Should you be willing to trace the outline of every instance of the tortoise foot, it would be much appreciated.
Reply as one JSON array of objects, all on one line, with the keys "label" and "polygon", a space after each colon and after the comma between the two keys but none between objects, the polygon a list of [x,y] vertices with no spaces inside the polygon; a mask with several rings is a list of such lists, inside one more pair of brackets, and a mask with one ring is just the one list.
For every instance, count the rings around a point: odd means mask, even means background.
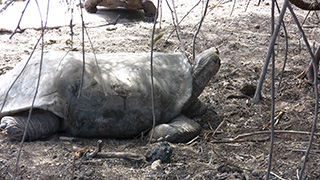
[{"label": "tortoise foot", "polygon": [[143,9],[145,13],[145,16],[144,21],[147,22],[153,22],[157,17],[154,16],[157,14],[157,10],[155,6],[152,1],[145,1],[144,3],[143,1],[142,7],[143,5]]},{"label": "tortoise foot", "polygon": [[161,124],[155,127],[154,132],[152,139],[153,142],[158,141],[166,141],[170,142],[177,143],[187,142],[191,140],[200,133],[201,129],[200,125],[194,121],[190,119],[185,116],[181,115],[174,119],[170,122],[167,124]]},{"label": "tortoise foot", "polygon": [[103,1],[101,0],[86,0],[84,6],[86,11],[90,13],[96,13],[97,11],[97,5],[101,2]]},{"label": "tortoise foot", "polygon": [[[27,128],[26,134],[25,141],[31,141],[47,137],[58,131],[59,127],[59,122],[60,120],[54,115],[52,113],[40,110],[34,110],[30,119],[28,129]],[[20,141],[22,140],[24,131],[27,124],[28,114],[28,112],[25,112],[18,115],[12,116],[4,116],[1,120],[0,127],[2,135],[3,133],[7,138],[9,140],[15,140]]]},{"label": "tortoise foot", "polygon": [[6,116],[1,119],[0,130],[1,130],[1,134],[4,134],[7,138],[9,140],[15,140],[20,141],[22,139],[23,133],[23,129],[19,127],[16,123],[17,122],[14,117],[8,116]]}]

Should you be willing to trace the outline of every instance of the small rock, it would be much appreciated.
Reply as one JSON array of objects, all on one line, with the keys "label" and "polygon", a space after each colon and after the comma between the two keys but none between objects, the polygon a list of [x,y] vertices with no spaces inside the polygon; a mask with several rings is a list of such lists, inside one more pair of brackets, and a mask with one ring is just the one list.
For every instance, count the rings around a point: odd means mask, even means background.
[{"label": "small rock", "polygon": [[252,173],[253,176],[257,177],[261,176],[260,177],[264,175],[265,171],[259,170],[253,170]]},{"label": "small rock", "polygon": [[162,169],[161,160],[159,159],[157,160],[155,160],[151,165],[151,169],[154,170],[161,171]]},{"label": "small rock", "polygon": [[240,90],[241,93],[250,97],[253,97],[255,93],[256,89],[257,88],[253,85],[249,84],[244,84],[242,88]]},{"label": "small rock", "polygon": [[75,138],[73,137],[61,136],[60,135],[59,140],[64,141],[75,141]]},{"label": "small rock", "polygon": [[92,170],[88,170],[84,172],[85,177],[86,176],[90,176],[89,177],[94,173]]},{"label": "small rock", "polygon": [[257,25],[254,25],[255,30],[256,29],[260,29],[260,25],[259,24],[255,24]]},{"label": "small rock", "polygon": [[166,142],[162,142],[155,146],[155,147],[148,149],[145,156],[147,161],[153,162],[159,159],[160,159],[162,163],[171,161],[170,160],[170,158],[172,154],[172,149],[168,142],[164,141]]},{"label": "small rock", "polygon": [[117,29],[117,27],[107,27],[106,30],[109,31],[113,31]]}]

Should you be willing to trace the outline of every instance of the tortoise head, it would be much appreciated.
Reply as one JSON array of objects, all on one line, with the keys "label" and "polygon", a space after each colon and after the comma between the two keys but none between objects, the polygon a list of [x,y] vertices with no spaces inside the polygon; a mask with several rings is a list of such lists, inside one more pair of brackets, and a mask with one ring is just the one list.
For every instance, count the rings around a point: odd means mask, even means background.
[{"label": "tortoise head", "polygon": [[185,110],[197,102],[197,98],[202,92],[206,86],[207,84],[218,71],[220,67],[220,59],[218,55],[218,52],[216,48],[211,48],[209,49],[204,51],[196,56],[195,61],[195,63],[193,67],[193,74],[192,72],[193,79],[192,90],[192,94],[190,98],[186,104],[184,105],[183,110]]},{"label": "tortoise head", "polygon": [[195,59],[195,64],[193,67],[193,75],[192,73],[193,79],[193,86],[192,97],[194,97],[195,98],[199,96],[207,84],[218,71],[220,67],[220,59],[216,48],[211,48],[197,55]]}]

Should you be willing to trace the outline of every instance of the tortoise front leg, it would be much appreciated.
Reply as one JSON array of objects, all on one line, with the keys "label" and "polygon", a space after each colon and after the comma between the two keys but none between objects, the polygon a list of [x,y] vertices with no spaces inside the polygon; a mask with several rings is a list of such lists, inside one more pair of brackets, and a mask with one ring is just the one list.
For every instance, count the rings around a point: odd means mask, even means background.
[{"label": "tortoise front leg", "polygon": [[157,10],[155,6],[152,1],[147,0],[142,2],[143,9],[145,13],[145,21],[147,22],[151,22],[155,20],[153,19],[158,17],[155,17],[155,16],[157,12]]},{"label": "tortoise front leg", "polygon": [[[50,112],[41,110],[34,110],[31,116],[29,123],[28,128],[26,132],[26,136],[25,141],[31,141],[47,137],[58,131],[60,122],[59,118]],[[0,126],[1,132],[2,135],[3,133],[6,137],[7,135],[8,140],[14,140],[21,141],[24,133],[27,122],[29,111],[28,111],[12,116],[4,116],[1,120]]]},{"label": "tortoise front leg", "polygon": [[[171,121],[167,124],[161,124],[156,126],[154,130],[154,135],[153,133],[152,140],[153,142],[158,141],[166,141],[176,143],[180,143],[187,142],[191,140],[198,135],[201,131],[201,127],[198,123],[193,120],[188,118],[188,117],[181,115]],[[150,135],[152,133],[149,133],[149,137]]]},{"label": "tortoise front leg", "polygon": [[86,11],[90,13],[96,13],[97,11],[97,7],[96,7],[100,2],[101,4],[102,0],[86,0],[85,3],[84,8],[85,6]]}]

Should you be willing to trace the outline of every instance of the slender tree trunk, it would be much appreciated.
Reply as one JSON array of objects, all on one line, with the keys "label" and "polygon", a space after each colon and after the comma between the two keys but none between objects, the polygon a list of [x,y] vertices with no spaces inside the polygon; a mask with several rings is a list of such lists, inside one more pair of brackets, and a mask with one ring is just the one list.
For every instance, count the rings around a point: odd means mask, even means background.
[{"label": "slender tree trunk", "polygon": [[[314,78],[313,63],[311,59],[311,62],[309,64],[309,66],[308,66],[306,75],[309,83],[313,83],[314,82]],[[318,68],[320,59],[320,47],[317,48],[319,49],[317,49],[315,54],[316,62],[316,68]]]}]

